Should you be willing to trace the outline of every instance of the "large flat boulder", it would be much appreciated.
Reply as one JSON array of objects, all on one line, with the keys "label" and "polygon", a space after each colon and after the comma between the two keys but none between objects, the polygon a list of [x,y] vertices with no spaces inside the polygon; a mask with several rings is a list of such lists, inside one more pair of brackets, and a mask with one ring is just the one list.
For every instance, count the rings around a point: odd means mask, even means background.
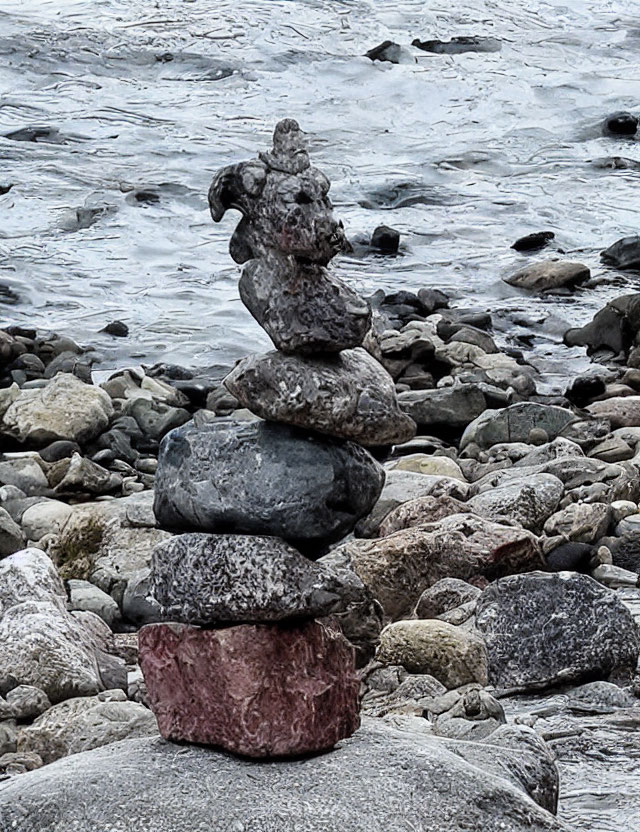
[{"label": "large flat boulder", "polygon": [[352,530],[359,518],[370,512],[379,495],[384,481],[384,470],[365,449],[353,443],[307,433],[284,425],[261,422],[248,423],[229,419],[196,420],[169,433],[161,444],[155,486],[154,511],[161,526],[174,530],[271,535],[308,545],[320,545],[340,538]]},{"label": "large flat boulder", "polygon": [[569,826],[535,803],[530,793],[542,802],[558,778],[553,764],[538,743],[519,741],[515,750],[499,738],[492,744],[437,739],[421,733],[423,719],[411,719],[402,731],[370,718],[362,729],[331,753],[306,759],[257,763],[198,746],[178,747],[159,739],[127,740],[60,760],[41,769],[0,783],[0,832],[92,832],[109,829],[125,829],[140,832],[201,832],[249,829],[259,832],[318,832],[339,828],[343,832],[405,832],[409,829],[437,832],[481,829],[488,832],[571,832]]},{"label": "large flat boulder", "polygon": [[588,576],[571,572],[551,574],[536,571],[502,578],[486,588],[478,600],[476,610],[476,626],[486,642],[489,658],[489,681],[497,687],[530,690],[578,681],[607,678],[614,672],[631,673],[635,670],[640,649],[640,635],[630,612],[617,595]]},{"label": "large flat boulder", "polygon": [[224,384],[243,406],[262,418],[354,441],[365,446],[378,446],[404,443],[415,435],[416,427],[414,421],[399,409],[392,378],[379,362],[362,348],[341,351],[338,355],[310,357],[291,356],[278,352],[249,356],[239,361],[224,380]]},{"label": "large flat boulder", "polygon": [[555,438],[575,417],[572,411],[560,407],[532,402],[521,402],[499,410],[487,410],[468,425],[462,437],[460,445],[461,449],[474,442],[481,448],[489,448],[493,445],[500,443],[527,442],[533,429],[543,429],[551,440]]}]

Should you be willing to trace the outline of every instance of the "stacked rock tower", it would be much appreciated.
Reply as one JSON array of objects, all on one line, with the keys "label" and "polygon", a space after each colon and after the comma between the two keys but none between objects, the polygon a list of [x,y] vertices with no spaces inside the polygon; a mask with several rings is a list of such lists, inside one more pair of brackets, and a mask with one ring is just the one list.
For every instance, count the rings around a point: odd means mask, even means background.
[{"label": "stacked rock tower", "polygon": [[364,597],[364,589],[354,575],[347,577],[313,561],[328,545],[346,535],[373,506],[384,484],[384,470],[365,448],[407,441],[415,432],[415,425],[398,407],[392,378],[362,346],[371,323],[370,305],[325,268],[333,256],[347,246],[342,226],[333,218],[327,177],[311,166],[298,123],[286,119],[276,126],[272,150],[254,159],[218,171],[208,192],[212,217],[217,222],[232,207],[243,215],[229,245],[234,261],[245,264],[240,283],[241,299],[275,344],[276,351],[243,359],[223,381],[230,392],[260,419],[250,422],[199,412],[193,421],[167,434],[160,448],[154,508],[160,526],[180,533],[157,547],[152,556],[152,591],[161,607],[165,622],[145,626],[140,633],[140,659],[152,705],[164,738],[209,744],[252,757],[296,755],[330,748],[358,728],[358,688],[353,649],[331,616]]}]

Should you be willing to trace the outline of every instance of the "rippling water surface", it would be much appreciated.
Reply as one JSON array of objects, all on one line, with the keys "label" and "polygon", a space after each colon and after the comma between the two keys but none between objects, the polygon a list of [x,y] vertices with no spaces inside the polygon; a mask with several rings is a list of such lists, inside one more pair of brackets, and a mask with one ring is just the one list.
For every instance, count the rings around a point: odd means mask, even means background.
[{"label": "rippling water surface", "polygon": [[[211,224],[205,196],[213,171],[266,147],[276,120],[295,116],[309,134],[314,163],[330,175],[336,210],[352,238],[365,237],[382,222],[404,233],[399,257],[349,256],[336,261],[336,269],[361,290],[438,287],[454,295],[456,305],[493,310],[503,344],[523,332],[535,332],[529,357],[543,368],[549,390],[584,365],[583,351],[557,347],[566,326],[587,321],[608,298],[638,288],[639,276],[602,269],[598,252],[623,235],[640,232],[639,171],[594,168],[593,160],[610,155],[640,160],[640,141],[603,138],[599,125],[606,113],[640,108],[640,21],[636,0],[567,0],[563,3],[516,0],[396,0],[157,0],[3,0],[0,10],[0,186],[14,185],[0,200],[0,282],[18,297],[15,303],[0,302],[0,325],[11,323],[56,329],[101,348],[105,367],[164,359],[199,366],[225,363],[270,343],[237,298],[238,270],[226,251],[236,216]],[[564,780],[561,813],[583,832],[639,832],[640,821],[637,729],[606,725],[593,728],[593,740],[561,762]],[[501,277],[528,261],[509,247],[518,236],[545,228],[556,232],[556,247],[591,266],[596,285],[563,297],[531,298],[502,284]],[[430,55],[409,47],[411,40],[483,34],[502,39],[502,51],[488,54]],[[398,65],[372,63],[361,55],[387,37],[408,47],[416,60]],[[114,317],[130,325],[130,338],[119,340],[98,333]],[[32,142],[8,135],[26,128],[46,128]]]},{"label": "rippling water surface", "polygon": [[[640,22],[634,0],[569,0],[563,3],[514,0],[447,2],[347,0],[3,0],[0,13],[0,185],[14,185],[0,200],[0,280],[18,295],[18,303],[0,305],[0,325],[12,322],[58,329],[102,348],[106,367],[127,361],[170,360],[202,365],[227,362],[269,343],[237,298],[238,269],[229,258],[226,245],[237,218],[231,214],[217,227],[210,222],[205,197],[212,173],[222,165],[251,156],[267,144],[276,120],[295,116],[310,136],[314,162],[331,176],[336,209],[352,237],[365,236],[379,223],[392,224],[404,233],[400,257],[351,256],[335,262],[341,274],[362,290],[439,286],[456,296],[456,304],[493,309],[503,341],[534,328],[533,360],[542,360],[550,384],[582,350],[558,352],[555,346],[568,322],[584,322],[610,297],[637,286],[639,277],[603,270],[598,252],[624,234],[638,232],[638,172],[595,169],[590,161],[609,154],[640,159],[640,141],[603,138],[599,126],[603,116],[617,109],[636,108],[640,99]],[[563,298],[532,299],[504,285],[500,278],[526,261],[509,247],[518,236],[541,229],[555,230],[557,247],[590,265],[599,285]],[[430,55],[409,46],[414,38],[443,38],[468,33],[501,38],[502,51],[488,54]],[[416,60],[405,64],[371,63],[362,53],[387,37],[408,47]],[[97,332],[114,317],[129,324],[132,337],[121,342]],[[30,142],[5,136],[26,127],[47,127],[55,131]]]}]

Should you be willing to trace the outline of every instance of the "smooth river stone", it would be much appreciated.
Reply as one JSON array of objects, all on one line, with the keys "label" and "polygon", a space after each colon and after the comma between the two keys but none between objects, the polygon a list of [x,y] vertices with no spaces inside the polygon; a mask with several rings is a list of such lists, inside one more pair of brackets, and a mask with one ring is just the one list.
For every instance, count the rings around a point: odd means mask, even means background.
[{"label": "smooth river stone", "polygon": [[296,263],[291,258],[270,254],[263,258],[251,261],[244,269],[239,282],[239,293],[244,304],[270,337],[277,349],[287,353],[314,354],[321,352],[336,352],[361,345],[372,321],[369,303],[348,286],[319,265]]},{"label": "smooth river stone", "polygon": [[196,416],[193,421],[169,433],[161,443],[155,485],[154,512],[161,527],[175,530],[272,535],[306,546],[320,546],[339,539],[351,531],[358,520],[369,512],[379,496],[384,480],[384,470],[367,451],[356,444],[310,434],[284,425],[261,422],[245,422],[228,419],[205,420]]},{"label": "smooth river stone", "polygon": [[262,418],[320,432],[369,446],[400,444],[413,438],[417,429],[414,421],[399,409],[393,379],[382,366],[362,348],[344,351],[335,356],[318,358],[288,356],[278,352],[249,356],[240,361],[224,380],[225,386],[243,405]]},{"label": "smooth river stone", "polygon": [[216,535],[193,533],[175,536],[155,547],[152,558],[152,593],[161,606],[163,615],[168,620],[200,625],[248,622],[257,623],[272,622],[295,617],[319,617],[344,610],[349,604],[365,601],[367,596],[364,586],[354,574],[349,584],[342,580],[337,572],[307,559],[292,547],[278,538],[243,535]]},{"label": "smooth river stone", "polygon": [[153,624],[143,627],[139,634],[139,655],[151,705],[163,737],[168,740],[193,742],[221,747],[231,752],[251,757],[293,756],[332,748],[340,740],[352,735],[359,725],[359,680],[356,674],[353,649],[335,626],[309,621],[295,626],[277,624],[243,625],[208,631],[184,624]]}]

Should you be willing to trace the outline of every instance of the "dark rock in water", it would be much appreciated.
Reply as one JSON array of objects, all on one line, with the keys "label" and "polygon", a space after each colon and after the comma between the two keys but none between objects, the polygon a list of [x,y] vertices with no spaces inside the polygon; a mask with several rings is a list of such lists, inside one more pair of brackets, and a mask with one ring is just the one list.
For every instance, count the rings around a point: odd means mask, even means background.
[{"label": "dark rock in water", "polygon": [[342,611],[351,603],[365,601],[366,591],[354,574],[351,583],[342,582],[337,573],[309,560],[279,538],[244,535],[213,535],[193,533],[175,536],[155,547],[152,557],[152,579],[151,592],[160,605],[164,619],[203,626],[222,623],[263,623],[303,617],[314,618]]},{"label": "dark rock in water", "polygon": [[65,144],[65,138],[59,132],[57,128],[46,126],[40,127],[28,127],[9,132],[4,134],[5,138],[15,141],[30,142],[42,142],[56,144]]},{"label": "dark rock in water", "polygon": [[602,309],[598,311],[591,322],[580,328],[569,329],[564,336],[564,342],[569,346],[588,346],[587,353],[591,355],[600,348],[608,348],[616,354],[628,351],[633,343],[636,334],[640,329],[640,292],[622,296],[611,301]]},{"label": "dark rock in water", "polygon": [[[327,832],[330,828],[344,832],[405,832],[409,829],[433,832],[480,829],[486,832],[569,832],[569,826],[533,801],[554,811],[558,788],[558,770],[540,740],[520,725],[517,735],[507,726],[483,742],[445,740],[424,734],[422,719],[412,719],[399,730],[378,719],[366,718],[361,729],[332,752],[309,759],[253,762],[198,746],[177,747],[160,739],[130,739],[64,758],[39,769],[0,783],[0,832],[50,832],[73,818],[74,832],[123,829],[139,832],[197,832],[214,829],[226,832]],[[385,799],[372,799],[383,787]]]},{"label": "dark rock in water", "polygon": [[640,170],[640,161],[623,157],[616,156],[612,157],[604,157],[593,160],[592,165],[597,168],[601,169],[624,170]]},{"label": "dark rock in water", "polygon": [[592,562],[595,552],[595,548],[590,544],[570,542],[560,545],[547,554],[545,559],[550,570],[555,572],[568,571],[573,571],[583,573],[590,572],[593,566]]},{"label": "dark rock in water", "polygon": [[495,38],[478,36],[459,36],[453,38],[448,42],[437,40],[422,41],[416,38],[412,41],[412,45],[424,51],[437,54],[460,54],[466,52],[491,53],[500,51],[502,46],[501,41]]},{"label": "dark rock in water", "polygon": [[486,642],[489,658],[489,680],[496,687],[534,690],[572,681],[604,679],[617,672],[632,674],[636,666],[640,649],[640,637],[631,613],[615,593],[585,575],[567,572],[556,574],[532,572],[500,579],[486,588],[478,601],[476,612],[476,626]]},{"label": "dark rock in water", "polygon": [[157,192],[147,189],[143,189],[141,190],[137,190],[132,193],[132,196],[135,203],[154,204],[158,203],[160,201],[160,197]]},{"label": "dark rock in water", "polygon": [[632,533],[628,533],[617,537],[611,537],[603,538],[598,542],[602,545],[607,547],[611,552],[613,564],[621,568],[640,574],[640,537],[636,534]]},{"label": "dark rock in water", "polygon": [[510,248],[520,252],[528,252],[537,251],[548,245],[555,237],[555,233],[550,231],[543,231],[530,234],[518,239]]},{"label": "dark rock in water", "polygon": [[406,50],[398,44],[390,40],[386,40],[369,51],[364,55],[372,61],[390,62],[396,64],[403,62],[406,58],[408,54]]},{"label": "dark rock in water", "polygon": [[0,185],[0,195],[4,195],[8,193],[13,187],[13,183],[11,183],[7,185]]},{"label": "dark rock in water", "polygon": [[39,452],[40,457],[46,462],[52,463],[64,459],[71,458],[74,453],[81,453],[81,447],[75,442],[67,440],[58,440],[51,443]]},{"label": "dark rock in water", "polygon": [[603,124],[603,132],[605,135],[628,136],[635,136],[638,130],[639,121],[637,117],[628,112],[621,111],[612,114],[607,117]]},{"label": "dark rock in water", "polygon": [[0,283],[0,304],[15,305],[20,301],[20,296],[11,287],[4,283]]},{"label": "dark rock in water", "polygon": [[619,269],[640,269],[640,235],[633,235],[619,240],[607,249],[601,253],[601,258],[604,263]]},{"label": "dark rock in water", "polygon": [[275,352],[250,356],[241,360],[223,382],[242,405],[264,419],[291,425],[354,441],[366,446],[397,445],[414,437],[416,424],[398,408],[393,380],[384,368],[362,348],[353,350],[345,350],[337,355],[324,358],[302,358]]},{"label": "dark rock in water", "polygon": [[162,378],[165,380],[192,380],[194,377],[194,371],[180,365],[170,364],[159,362],[150,367],[144,366],[145,374],[153,378]]},{"label": "dark rock in water", "polygon": [[439,309],[447,308],[449,303],[449,299],[445,293],[436,289],[423,288],[418,291],[418,297],[421,301],[423,313],[428,316]]},{"label": "dark rock in water", "polygon": [[194,421],[168,434],[161,444],[155,486],[154,511],[161,526],[176,530],[273,535],[305,544],[322,545],[340,538],[352,530],[358,519],[370,512],[379,495],[384,481],[384,471],[367,451],[355,444],[309,434],[283,425],[259,422],[250,423],[219,419],[206,423],[196,415]]},{"label": "dark rock in water", "polygon": [[562,261],[546,261],[530,265],[513,274],[502,279],[511,286],[542,292],[578,284],[590,278],[590,269],[582,263]]},{"label": "dark rock in water", "polygon": [[290,353],[314,354],[318,352],[335,352],[359,346],[363,341],[371,321],[371,310],[368,303],[343,282],[315,264],[296,264],[292,259],[271,254],[247,265],[243,271],[239,284],[240,295],[246,307],[265,330],[279,350]]},{"label": "dark rock in water", "polygon": [[116,337],[125,337],[129,334],[129,330],[128,326],[124,323],[118,320],[108,323],[101,331]]},{"label": "dark rock in water", "polygon": [[385,225],[377,226],[372,235],[370,245],[375,248],[385,253],[397,253],[400,239],[400,232],[395,229]]},{"label": "dark rock in water", "polygon": [[213,630],[178,624],[149,624],[139,632],[139,657],[151,705],[163,738],[212,745],[250,757],[294,756],[329,749],[356,730],[359,725],[359,679],[355,671],[353,649],[335,626],[309,621],[299,624],[248,624]]},{"label": "dark rock in water", "polygon": [[584,375],[576,377],[565,391],[564,395],[570,402],[578,407],[584,407],[588,404],[595,398],[603,394],[606,389],[606,381],[602,376],[592,375]]}]

